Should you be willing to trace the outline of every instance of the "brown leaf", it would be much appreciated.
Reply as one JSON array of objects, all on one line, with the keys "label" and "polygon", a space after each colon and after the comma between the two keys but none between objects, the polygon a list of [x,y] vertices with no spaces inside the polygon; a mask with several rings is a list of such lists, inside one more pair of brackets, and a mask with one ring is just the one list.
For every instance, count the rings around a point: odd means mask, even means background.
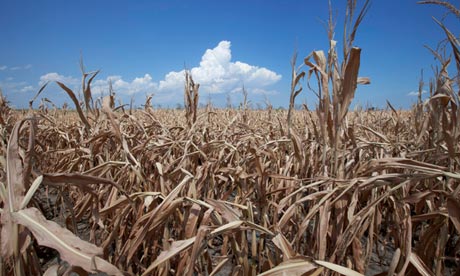
[{"label": "brown leaf", "polygon": [[328,235],[330,223],[329,224],[330,212],[329,207],[330,201],[328,200],[325,202],[319,208],[319,230],[317,234],[318,240],[318,258],[323,259],[325,260],[328,241]]},{"label": "brown leaf", "polygon": [[189,212],[188,219],[185,226],[185,236],[186,238],[190,238],[194,236],[196,234],[197,230],[198,221],[201,210],[201,206],[195,203],[193,203],[191,207]]},{"label": "brown leaf", "polygon": [[394,273],[397,267],[400,260],[401,255],[401,251],[400,248],[397,248],[393,256],[388,270],[388,274],[386,275],[394,275]]},{"label": "brown leaf", "polygon": [[329,262],[316,260],[315,263],[320,265],[324,267],[339,273],[342,275],[349,276],[364,276],[364,275],[346,267],[345,267],[331,263]]},{"label": "brown leaf", "polygon": [[412,264],[422,276],[428,276],[435,275],[422,260],[415,252],[412,252],[409,257],[409,259]]},{"label": "brown leaf", "polygon": [[84,123],[85,127],[87,130],[88,132],[91,128],[91,127],[80,106],[79,102],[74,93],[72,90],[62,83],[58,81],[55,82],[67,93],[74,103],[75,106],[78,114],[82,122]]},{"label": "brown leaf", "polygon": [[369,77],[358,77],[357,83],[359,84],[366,85],[370,84],[371,82]]},{"label": "brown leaf", "polygon": [[452,197],[448,197],[447,202],[447,210],[448,208],[449,217],[458,233],[460,233],[460,205],[457,199],[456,199]]},{"label": "brown leaf", "polygon": [[295,258],[297,259],[292,259],[285,261],[273,268],[258,275],[259,276],[284,276],[288,275],[299,276],[303,275],[308,272],[318,267],[309,261],[303,258]]},{"label": "brown leaf", "polygon": [[157,267],[166,261],[183,251],[189,248],[194,243],[196,238],[194,237],[186,240],[181,240],[172,242],[169,249],[165,251],[162,251],[155,261],[146,269],[142,275],[147,275],[150,273]]},{"label": "brown leaf", "polygon": [[[92,74],[87,83],[84,92],[85,104],[87,109],[90,110],[92,110],[92,108],[90,104],[92,102],[91,83],[98,74],[100,72],[99,70],[88,74]],[[84,83],[84,80],[83,81]]]},{"label": "brown leaf", "polygon": [[[18,230],[17,226],[13,224],[11,213],[19,209],[23,201],[27,186],[28,176],[25,175],[23,165],[23,161],[20,154],[19,137],[20,131],[26,119],[18,121],[14,126],[8,142],[6,166],[7,180],[7,191],[6,195],[4,194],[6,191],[2,191],[3,197],[6,196],[4,206],[4,212],[1,216],[1,241],[2,255],[7,258],[13,255],[15,248],[19,245],[17,244]],[[31,129],[31,134],[33,133]]]},{"label": "brown leaf", "polygon": [[238,229],[240,228],[243,223],[243,221],[232,221],[232,222],[225,224],[217,228],[211,232],[211,235],[218,235],[231,230]]},{"label": "brown leaf", "polygon": [[113,96],[106,96],[103,98],[102,107],[102,111],[106,114],[110,121],[112,126],[113,131],[115,135],[121,143],[123,141],[123,137],[121,132],[120,129],[119,123],[117,122],[116,117],[112,109]]},{"label": "brown leaf", "polygon": [[8,194],[7,205],[9,211],[14,211],[18,210],[26,191],[25,181],[26,177],[23,171],[23,162],[19,152],[20,151],[19,140],[19,133],[23,124],[25,123],[25,120],[21,120],[14,125],[8,144],[7,153],[7,186]]},{"label": "brown leaf", "polygon": [[282,233],[278,233],[272,240],[275,245],[283,252],[283,260],[286,261],[290,259],[291,259],[297,255],[296,253],[289,242]]},{"label": "brown leaf", "polygon": [[231,222],[239,220],[241,215],[241,212],[237,209],[232,208],[225,204],[225,201],[216,200],[209,198],[207,199],[206,200],[206,204],[207,203],[213,207],[226,221],[227,222]]},{"label": "brown leaf", "polygon": [[56,223],[55,222],[46,220],[39,210],[35,208],[28,208],[13,213],[14,220],[18,223],[28,228],[33,234],[39,244],[45,246],[56,249],[60,253],[60,257],[65,260],[70,264],[74,266],[79,266],[90,272],[103,272],[109,275],[123,275],[116,267],[99,257],[102,253],[102,249],[92,244],[80,239],[67,229],[63,228]]},{"label": "brown leaf", "polygon": [[188,174],[164,199],[155,209],[148,214],[147,221],[140,219],[137,220],[130,235],[130,243],[126,243],[122,251],[124,255],[126,255],[128,260],[130,260],[144,241],[144,239],[151,230],[155,226],[159,225],[165,218],[169,216],[169,213],[177,208],[181,204],[182,200],[181,198],[178,199],[176,198],[191,178]]},{"label": "brown leaf", "polygon": [[43,176],[43,183],[46,184],[62,185],[67,184],[72,184],[84,189],[88,189],[88,185],[94,184],[98,184],[111,185],[115,187],[127,197],[131,202],[130,198],[121,186],[117,183],[107,179],[99,177],[89,175],[85,175],[77,173],[55,173],[51,174],[46,172]]},{"label": "brown leaf", "polygon": [[360,64],[360,57],[361,49],[354,46],[351,50],[348,62],[345,69],[344,78],[342,85],[342,104],[340,112],[341,122],[348,112],[348,108],[354,96],[358,81],[358,75]]},{"label": "brown leaf", "polygon": [[195,240],[193,245],[192,250],[190,257],[190,261],[187,272],[186,276],[190,276],[194,275],[194,267],[197,260],[207,242],[207,237],[210,231],[208,227],[206,226],[201,226],[198,230],[198,232],[196,236],[195,235]]},{"label": "brown leaf", "polygon": [[220,271],[226,264],[230,259],[227,257],[224,258],[224,259],[220,261],[212,271],[209,276],[213,276],[217,275]]}]

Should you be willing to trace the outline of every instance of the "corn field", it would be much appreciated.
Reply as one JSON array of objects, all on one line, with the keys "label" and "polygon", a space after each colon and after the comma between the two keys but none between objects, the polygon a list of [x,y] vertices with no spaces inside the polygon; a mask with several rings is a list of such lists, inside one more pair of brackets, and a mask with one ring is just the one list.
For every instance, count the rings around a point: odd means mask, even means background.
[{"label": "corn field", "polygon": [[[328,26],[330,49],[309,53],[298,67],[295,53],[293,60],[290,110],[249,110],[245,102],[240,109],[198,108],[199,86],[187,71],[184,93],[185,110],[153,109],[150,96],[141,110],[117,106],[113,92],[103,98],[92,98],[91,83],[99,72],[82,72],[82,102],[65,83],[56,83],[73,103],[74,109],[40,108],[25,110],[12,110],[4,96],[0,97],[0,171],[1,243],[0,275],[329,275],[460,275],[460,119],[458,78],[447,71],[451,61],[460,69],[459,41],[442,23],[438,22],[452,49],[453,59],[437,53],[438,70],[430,83],[430,97],[422,101],[423,85],[421,81],[418,102],[409,110],[396,110],[389,102],[386,110],[351,110],[350,106],[358,85],[370,83],[370,79],[358,75],[361,49],[354,46],[355,33],[369,6],[367,1],[355,15],[356,1],[349,1],[342,60],[338,58],[337,42],[333,40],[333,23]],[[295,98],[302,90],[303,81],[316,83],[317,107],[313,109],[293,110]]]}]

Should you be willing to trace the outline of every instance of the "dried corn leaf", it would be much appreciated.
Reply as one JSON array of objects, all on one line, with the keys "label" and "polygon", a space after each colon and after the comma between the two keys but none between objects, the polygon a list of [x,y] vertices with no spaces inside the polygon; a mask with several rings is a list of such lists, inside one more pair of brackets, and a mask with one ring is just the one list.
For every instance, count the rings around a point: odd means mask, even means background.
[{"label": "dried corn leaf", "polygon": [[291,259],[297,255],[292,246],[282,233],[278,233],[272,240],[273,242],[283,253],[283,260],[286,261],[290,259]]},{"label": "dried corn leaf", "polygon": [[84,115],[79,103],[79,102],[74,93],[72,90],[62,83],[58,81],[55,82],[69,95],[69,96],[72,100],[74,104],[79,116],[85,127],[88,132],[91,128],[91,127],[85,115]]},{"label": "dried corn leaf", "polygon": [[324,261],[316,260],[315,263],[331,270],[339,273],[346,276],[364,276],[364,275],[353,270],[339,265]]},{"label": "dried corn leaf", "polygon": [[39,210],[35,208],[27,208],[13,213],[13,217],[16,222],[28,228],[33,234],[39,244],[45,246],[56,249],[60,253],[60,257],[65,260],[70,264],[74,266],[79,266],[88,271],[94,273],[99,272],[103,272],[109,275],[123,275],[117,268],[100,257],[102,254],[102,249],[92,244],[82,240],[66,229],[61,227],[56,222],[46,220]]},{"label": "dried corn leaf", "polygon": [[301,258],[295,258],[297,259],[292,259],[285,261],[273,268],[258,275],[261,276],[284,276],[291,275],[300,276],[317,268],[317,266],[311,262],[305,259]]},{"label": "dried corn leaf", "polygon": [[196,238],[194,237],[186,240],[181,240],[172,242],[169,249],[165,251],[162,251],[155,261],[146,269],[142,275],[148,275],[157,267],[166,261],[175,256],[181,252],[189,248],[195,242]]},{"label": "dried corn leaf", "polygon": [[349,58],[347,65],[345,69],[344,78],[342,85],[342,99],[340,114],[340,122],[344,119],[348,111],[348,108],[354,96],[358,81],[358,75],[360,64],[360,57],[361,49],[354,46],[351,50]]},{"label": "dried corn leaf", "polygon": [[435,275],[428,267],[420,258],[416,253],[412,252],[409,257],[409,259],[411,263],[417,270],[422,276],[428,276]]},{"label": "dried corn leaf", "polygon": [[447,202],[447,206],[449,217],[453,224],[459,235],[460,233],[460,204],[458,200],[452,197],[448,197]]}]

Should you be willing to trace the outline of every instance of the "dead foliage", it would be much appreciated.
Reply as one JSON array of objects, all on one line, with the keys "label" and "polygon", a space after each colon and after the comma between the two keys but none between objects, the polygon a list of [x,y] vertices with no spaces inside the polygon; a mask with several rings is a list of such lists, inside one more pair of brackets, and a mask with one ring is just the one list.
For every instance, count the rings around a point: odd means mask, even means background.
[{"label": "dead foliage", "polygon": [[[342,62],[338,61],[336,45],[330,28],[330,46],[327,55],[321,51],[314,51],[303,61],[309,69],[306,77],[318,81],[318,105],[315,111],[290,109],[288,129],[285,124],[288,112],[274,109],[267,103],[268,111],[198,109],[198,87],[187,73],[185,90],[186,116],[179,110],[152,109],[149,96],[143,110],[124,110],[123,106],[116,106],[113,93],[98,102],[91,99],[90,83],[97,73],[83,73],[84,102],[80,103],[71,89],[58,82],[75,104],[76,111],[63,110],[31,109],[26,117],[19,111],[11,111],[0,96],[1,168],[0,172],[1,242],[0,274],[5,275],[51,275],[101,273],[112,275],[379,275],[445,275],[459,273],[460,223],[459,96],[456,80],[447,73],[452,58],[436,55],[441,67],[431,84],[431,97],[407,111],[396,110],[389,104],[388,110],[350,112],[349,107],[358,83],[368,83],[368,79],[359,78],[360,49],[352,45],[356,31],[368,7],[368,1],[354,17],[356,1],[349,1]],[[456,64],[460,64],[458,41],[440,21],[441,31],[446,32]],[[293,91],[295,96],[300,78],[293,63]]]}]

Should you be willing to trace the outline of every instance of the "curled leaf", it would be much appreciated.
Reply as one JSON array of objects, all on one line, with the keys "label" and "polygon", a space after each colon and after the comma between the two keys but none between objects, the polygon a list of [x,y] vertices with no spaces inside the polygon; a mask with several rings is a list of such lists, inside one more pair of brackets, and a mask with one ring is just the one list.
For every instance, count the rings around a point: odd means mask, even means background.
[{"label": "curled leaf", "polygon": [[39,244],[45,246],[56,249],[60,254],[61,258],[73,266],[79,266],[88,271],[94,273],[99,272],[103,272],[109,275],[123,275],[116,267],[100,257],[102,254],[102,249],[92,244],[82,240],[76,236],[69,230],[61,227],[55,222],[46,220],[39,210],[35,208],[27,208],[13,213],[13,217],[16,222],[28,228],[33,234]]}]

